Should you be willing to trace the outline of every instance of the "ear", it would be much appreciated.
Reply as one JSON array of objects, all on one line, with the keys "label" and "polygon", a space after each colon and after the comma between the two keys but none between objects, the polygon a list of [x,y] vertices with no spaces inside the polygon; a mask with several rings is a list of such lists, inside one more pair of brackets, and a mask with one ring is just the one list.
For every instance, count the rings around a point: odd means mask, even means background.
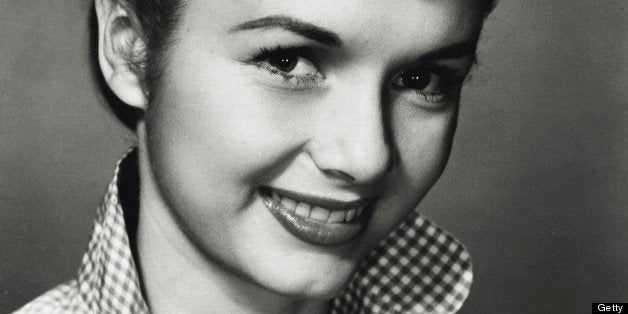
[{"label": "ear", "polygon": [[138,65],[144,63],[145,49],[145,43],[139,29],[132,22],[132,13],[114,0],[95,0],[95,6],[98,22],[98,58],[100,67],[106,83],[118,98],[128,105],[141,109],[147,109],[148,95],[144,85],[144,74],[143,67]]}]

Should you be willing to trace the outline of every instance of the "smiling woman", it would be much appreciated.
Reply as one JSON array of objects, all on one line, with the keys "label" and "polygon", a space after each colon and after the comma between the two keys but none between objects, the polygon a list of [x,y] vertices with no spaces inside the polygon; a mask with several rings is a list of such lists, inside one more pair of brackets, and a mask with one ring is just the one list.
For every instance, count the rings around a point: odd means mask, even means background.
[{"label": "smiling woman", "polygon": [[452,237],[413,211],[441,174],[447,162],[456,125],[461,86],[475,59],[475,47],[491,1],[415,0],[389,2],[340,1],[131,1],[97,0],[100,69],[109,88],[122,102],[143,112],[137,123],[138,146],[121,160],[102,207],[78,278],[55,289],[22,308],[23,312],[73,311],[78,312],[228,312],[308,313],[319,312],[456,312],[468,294],[471,278],[469,256]]}]

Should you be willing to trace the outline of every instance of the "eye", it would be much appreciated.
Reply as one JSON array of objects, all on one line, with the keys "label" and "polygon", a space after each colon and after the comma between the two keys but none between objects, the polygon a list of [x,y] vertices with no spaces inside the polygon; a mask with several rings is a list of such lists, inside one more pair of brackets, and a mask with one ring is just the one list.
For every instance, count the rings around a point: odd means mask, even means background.
[{"label": "eye", "polygon": [[259,54],[251,62],[264,71],[264,75],[272,84],[291,89],[300,90],[318,86],[322,83],[324,76],[320,71],[314,60],[318,60],[314,51],[305,47],[284,48],[280,46],[270,50],[263,48]]},{"label": "eye", "polygon": [[287,73],[292,71],[297,65],[299,61],[299,57],[295,55],[289,53],[283,52],[278,52],[269,55],[267,59],[269,64],[279,70]]},{"label": "eye", "polygon": [[431,104],[438,105],[445,97],[451,86],[455,85],[447,69],[435,69],[427,67],[415,67],[404,71],[395,78],[392,82],[392,89],[403,95],[411,101],[423,103],[427,102]]},{"label": "eye", "polygon": [[316,65],[305,56],[303,52],[297,51],[297,49],[288,49],[278,48],[272,51],[264,50],[262,54],[258,59],[258,64],[259,64],[274,72],[280,72],[280,73],[292,76],[299,76],[316,75],[319,71]]},{"label": "eye", "polygon": [[426,88],[429,84],[431,80],[430,72],[425,69],[415,69],[402,73],[399,77],[394,83],[400,87],[413,89],[418,90],[422,90]]}]

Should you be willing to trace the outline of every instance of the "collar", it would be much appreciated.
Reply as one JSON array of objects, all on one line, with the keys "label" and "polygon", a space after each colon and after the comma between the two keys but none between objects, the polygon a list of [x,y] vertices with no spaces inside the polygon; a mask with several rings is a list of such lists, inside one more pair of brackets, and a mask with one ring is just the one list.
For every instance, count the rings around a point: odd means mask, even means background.
[{"label": "collar", "polygon": [[[461,244],[449,234],[417,213],[413,213],[371,252],[359,266],[355,275],[342,295],[332,300],[329,313],[453,313],[459,310],[468,295],[472,279],[470,256]],[[120,312],[149,313],[148,307],[143,297],[139,278],[130,244],[135,234],[138,207],[133,204],[137,198],[137,154],[135,148],[119,161],[112,181],[109,185],[102,204],[99,208],[88,250],[84,256],[79,272],[78,285],[78,294],[84,305],[93,312],[102,313]]]}]

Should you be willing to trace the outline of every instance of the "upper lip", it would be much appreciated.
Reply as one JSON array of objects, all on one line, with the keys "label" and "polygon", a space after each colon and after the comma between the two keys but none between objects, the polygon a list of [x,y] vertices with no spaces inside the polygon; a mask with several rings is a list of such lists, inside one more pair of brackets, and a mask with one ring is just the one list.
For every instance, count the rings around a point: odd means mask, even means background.
[{"label": "upper lip", "polygon": [[378,198],[374,197],[361,198],[351,201],[342,201],[332,198],[306,194],[302,193],[273,187],[265,186],[264,188],[270,191],[275,192],[281,196],[286,197],[295,201],[300,202],[307,203],[311,205],[335,211],[355,209],[363,206],[367,206],[375,202]]}]

